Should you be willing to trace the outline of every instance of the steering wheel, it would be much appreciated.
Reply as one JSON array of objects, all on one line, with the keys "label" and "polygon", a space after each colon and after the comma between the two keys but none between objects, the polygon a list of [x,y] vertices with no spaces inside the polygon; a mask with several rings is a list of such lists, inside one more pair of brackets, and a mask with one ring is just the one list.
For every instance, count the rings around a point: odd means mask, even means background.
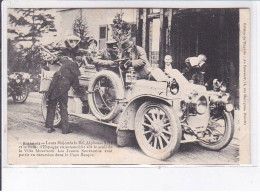
[{"label": "steering wheel", "polygon": [[123,71],[126,71],[129,67],[128,63],[130,62],[130,59],[126,58],[127,59],[120,59],[113,61],[119,64],[119,68]]}]

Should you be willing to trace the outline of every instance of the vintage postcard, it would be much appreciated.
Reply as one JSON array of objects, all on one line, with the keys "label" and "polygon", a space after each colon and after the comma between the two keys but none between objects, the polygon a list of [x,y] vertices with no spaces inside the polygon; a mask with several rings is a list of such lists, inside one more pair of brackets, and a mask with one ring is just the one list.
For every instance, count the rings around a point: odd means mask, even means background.
[{"label": "vintage postcard", "polygon": [[6,24],[3,57],[6,61],[5,65],[5,86],[7,97],[5,102],[7,106],[7,125],[2,129],[7,139],[7,165],[58,165],[62,164],[129,165],[137,164],[142,165],[251,165],[250,136],[250,9],[244,8],[141,8],[90,8],[86,7],[70,8],[45,7],[33,8],[29,7],[7,7]]}]

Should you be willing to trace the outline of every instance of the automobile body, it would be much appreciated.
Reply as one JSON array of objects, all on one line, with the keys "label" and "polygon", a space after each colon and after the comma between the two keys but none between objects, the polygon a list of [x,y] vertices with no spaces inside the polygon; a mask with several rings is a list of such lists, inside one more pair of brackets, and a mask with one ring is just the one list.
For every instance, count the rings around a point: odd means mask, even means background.
[{"label": "automobile body", "polygon": [[[134,131],[138,143],[143,152],[149,156],[161,160],[166,159],[173,155],[179,148],[180,143],[197,142],[204,147],[213,150],[218,150],[222,149],[228,145],[233,137],[234,129],[232,112],[233,108],[230,95],[224,91],[207,91],[205,87],[200,85],[192,84],[176,69],[163,75],[169,79],[161,81],[157,81],[153,79],[143,80],[145,79],[138,80],[132,67],[124,72],[119,67],[112,71],[108,68],[102,68],[97,71],[95,66],[91,65],[85,65],[79,78],[81,86],[85,88],[86,92],[86,96],[75,96],[72,90],[69,91],[69,101],[68,106],[69,114],[116,127],[118,133],[128,131]],[[46,118],[46,100],[43,94],[42,107],[43,117]],[[57,106],[57,113],[55,118],[54,125],[59,125],[60,120],[59,110]]]}]

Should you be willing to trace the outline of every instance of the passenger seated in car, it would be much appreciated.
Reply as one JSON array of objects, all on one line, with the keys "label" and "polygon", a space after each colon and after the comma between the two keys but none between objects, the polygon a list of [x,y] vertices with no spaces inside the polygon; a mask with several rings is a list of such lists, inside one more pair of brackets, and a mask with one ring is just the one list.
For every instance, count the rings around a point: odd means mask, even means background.
[{"label": "passenger seated in car", "polygon": [[147,56],[145,51],[142,47],[135,45],[128,37],[126,40],[121,43],[120,47],[122,54],[121,59],[130,59],[126,65],[124,65],[130,67],[130,66],[134,67],[135,72],[136,72],[138,80],[139,79],[148,79],[152,68],[147,58]]},{"label": "passenger seated in car", "polygon": [[96,57],[98,53],[97,44],[97,40],[96,40],[93,38],[92,38],[88,40],[88,47],[87,51],[91,57]]}]

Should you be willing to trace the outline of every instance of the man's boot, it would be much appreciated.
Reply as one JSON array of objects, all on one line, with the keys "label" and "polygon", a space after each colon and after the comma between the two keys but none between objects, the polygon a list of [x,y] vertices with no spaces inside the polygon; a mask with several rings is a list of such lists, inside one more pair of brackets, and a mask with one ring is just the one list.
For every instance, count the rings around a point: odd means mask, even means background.
[{"label": "man's boot", "polygon": [[50,129],[46,132],[51,133],[55,131],[55,129],[53,128]]},{"label": "man's boot", "polygon": [[65,134],[72,133],[72,130],[62,130],[62,134]]}]

